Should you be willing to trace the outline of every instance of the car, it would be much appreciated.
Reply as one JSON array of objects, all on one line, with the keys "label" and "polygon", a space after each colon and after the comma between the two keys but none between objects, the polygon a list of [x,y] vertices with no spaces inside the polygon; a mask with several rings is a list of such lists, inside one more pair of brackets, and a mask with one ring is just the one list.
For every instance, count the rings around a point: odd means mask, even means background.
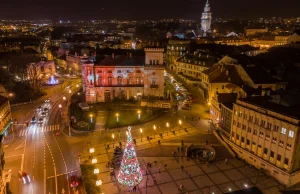
[{"label": "car", "polygon": [[31,182],[30,176],[26,173],[23,171],[19,171],[19,179],[22,180],[23,184],[27,184]]},{"label": "car", "polygon": [[42,117],[45,117],[46,116],[46,112],[44,110],[41,114]]},{"label": "car", "polygon": [[74,175],[73,174],[70,178],[70,186],[71,188],[75,188],[78,187],[79,184],[78,177]]},{"label": "car", "polygon": [[48,111],[49,113],[49,109],[48,108],[44,108],[44,110],[43,111],[47,113]]},{"label": "car", "polygon": [[50,99],[46,99],[45,102],[46,103],[50,103],[52,101]]},{"label": "car", "polygon": [[188,104],[192,103],[192,101],[188,99],[187,99],[183,101],[184,104]]},{"label": "car", "polygon": [[39,118],[38,120],[38,124],[42,124],[44,119],[43,118]]},{"label": "car", "polygon": [[37,122],[37,120],[35,116],[33,116],[31,120],[32,125],[33,124]]},{"label": "car", "polygon": [[40,105],[37,109],[37,111],[41,111],[42,109],[42,107]]},{"label": "car", "polygon": [[193,107],[189,104],[185,104],[182,106],[182,110],[183,109],[191,110],[192,108]]}]

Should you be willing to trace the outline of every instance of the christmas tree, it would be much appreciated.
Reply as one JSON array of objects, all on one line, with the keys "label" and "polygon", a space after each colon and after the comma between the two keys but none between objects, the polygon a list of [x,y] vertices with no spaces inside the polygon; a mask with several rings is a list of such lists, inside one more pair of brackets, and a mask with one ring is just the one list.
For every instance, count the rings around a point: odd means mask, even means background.
[{"label": "christmas tree", "polygon": [[129,125],[127,133],[127,141],[122,160],[119,173],[118,176],[118,182],[125,186],[129,186],[132,187],[140,183],[142,179],[142,174],[138,161],[135,150],[133,146],[132,138],[130,130],[132,129]]}]

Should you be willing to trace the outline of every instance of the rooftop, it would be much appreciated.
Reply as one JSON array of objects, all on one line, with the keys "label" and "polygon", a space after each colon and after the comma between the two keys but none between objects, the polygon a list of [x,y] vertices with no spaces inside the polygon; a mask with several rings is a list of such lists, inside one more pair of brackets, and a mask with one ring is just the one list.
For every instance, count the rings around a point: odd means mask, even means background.
[{"label": "rooftop", "polygon": [[125,55],[117,55],[113,58],[112,56],[106,56],[96,64],[94,65],[97,66],[141,66],[145,65],[145,57],[143,56],[133,56],[130,58],[129,56]]},{"label": "rooftop", "polygon": [[[194,54],[187,54],[177,60],[177,62],[182,62],[191,64],[201,66],[209,67],[213,66],[216,62],[216,58],[211,56],[208,55],[210,54],[203,52],[198,52]],[[203,63],[198,63],[201,62]]]},{"label": "rooftop", "polygon": [[[275,103],[271,102],[271,97],[267,96],[252,96],[252,97],[237,99],[240,101],[257,106],[263,109],[271,110],[271,111],[297,119],[300,119],[300,117],[299,106],[285,106]],[[238,100],[237,103],[238,105]]]}]

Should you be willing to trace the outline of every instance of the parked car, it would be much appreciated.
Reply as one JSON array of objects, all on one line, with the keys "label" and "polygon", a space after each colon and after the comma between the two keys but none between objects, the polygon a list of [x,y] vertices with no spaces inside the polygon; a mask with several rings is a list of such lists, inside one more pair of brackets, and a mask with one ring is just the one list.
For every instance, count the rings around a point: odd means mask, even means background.
[{"label": "parked car", "polygon": [[19,177],[19,180],[22,180],[23,184],[26,184],[31,182],[31,180],[28,174],[23,171],[19,171],[18,173]]},{"label": "parked car", "polygon": [[49,113],[49,109],[48,108],[44,108],[44,110],[43,111],[47,113],[48,111]]},{"label": "parked car", "polygon": [[71,188],[75,188],[78,187],[79,184],[78,177],[74,175],[73,174],[70,178],[70,186]]},{"label": "parked car", "polygon": [[52,101],[50,99],[46,99],[45,102],[46,103],[50,103]]},{"label": "parked car", "polygon": [[44,110],[41,114],[42,117],[45,117],[46,116],[46,112]]},{"label": "parked car", "polygon": [[39,118],[38,123],[38,124],[42,124],[44,119],[43,118]]},{"label": "parked car", "polygon": [[42,109],[42,107],[40,105],[37,109],[37,111],[41,111]]}]

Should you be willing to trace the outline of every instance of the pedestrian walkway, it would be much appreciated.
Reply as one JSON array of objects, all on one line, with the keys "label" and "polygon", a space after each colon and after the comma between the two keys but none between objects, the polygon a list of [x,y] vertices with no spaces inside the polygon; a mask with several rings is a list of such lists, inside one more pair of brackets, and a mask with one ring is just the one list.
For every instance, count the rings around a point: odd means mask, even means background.
[{"label": "pedestrian walkway", "polygon": [[22,129],[17,132],[17,136],[20,137],[28,135],[41,133],[44,132],[49,132],[56,131],[60,130],[60,125],[58,124],[54,124],[56,125],[39,126],[35,128],[32,128]]}]

